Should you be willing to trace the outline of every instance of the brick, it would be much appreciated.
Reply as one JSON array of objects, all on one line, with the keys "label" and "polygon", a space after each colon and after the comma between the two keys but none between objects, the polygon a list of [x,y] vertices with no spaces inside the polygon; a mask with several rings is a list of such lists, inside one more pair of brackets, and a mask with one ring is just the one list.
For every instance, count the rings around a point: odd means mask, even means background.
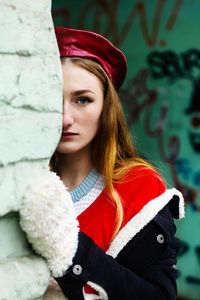
[{"label": "brick", "polygon": [[20,207],[22,199],[26,189],[26,187],[37,179],[44,175],[48,172],[48,167],[49,159],[42,160],[30,161],[19,162],[15,164],[11,164],[5,167],[0,168],[0,196],[1,194],[0,201],[0,216],[3,216],[11,211],[18,211]]},{"label": "brick", "polygon": [[9,116],[0,117],[0,121],[1,125],[0,130],[0,138],[4,142],[0,144],[0,153],[5,154],[0,156],[0,165],[5,166],[10,163],[21,161],[29,161],[39,159],[44,159],[51,156],[54,151],[59,140],[59,133],[61,130],[61,115],[48,113],[44,114],[35,112],[27,111],[22,110],[21,114],[13,117]]},{"label": "brick", "polygon": [[[62,97],[61,74],[61,65],[58,57],[49,56],[43,57],[30,57],[2,55],[0,59],[1,70],[0,75],[0,97],[1,109],[4,105],[8,105],[14,108],[24,108],[41,111],[57,112],[61,113],[62,109]],[[2,115],[2,108],[0,111],[0,115]],[[20,113],[16,111],[16,115]]]},{"label": "brick", "polygon": [[55,37],[52,20],[50,12],[45,11],[38,9],[31,9],[31,5],[23,5],[23,3],[35,3],[39,4],[40,1],[20,1],[19,6],[7,3],[4,1],[0,1],[1,10],[0,27],[0,53],[8,54],[18,54],[23,56],[40,55],[45,55],[48,53],[55,55],[56,53],[58,56],[58,50],[55,44]]}]

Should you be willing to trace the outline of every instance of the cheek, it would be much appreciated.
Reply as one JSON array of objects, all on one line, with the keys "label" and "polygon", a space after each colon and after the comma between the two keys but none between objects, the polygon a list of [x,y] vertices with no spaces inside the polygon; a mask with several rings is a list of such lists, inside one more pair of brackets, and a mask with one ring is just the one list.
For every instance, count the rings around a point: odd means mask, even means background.
[{"label": "cheek", "polygon": [[84,115],[84,117],[83,115],[81,119],[82,124],[86,124],[84,125],[91,127],[93,126],[98,127],[99,122],[101,115],[102,109],[98,108],[94,109],[92,111],[88,112],[87,111]]},{"label": "cheek", "polygon": [[82,123],[83,127],[81,128],[85,128],[85,133],[93,136],[93,138],[96,134],[98,130],[100,121],[100,115],[102,115],[96,112],[95,114],[93,113],[91,117],[91,115],[85,118],[84,119]]},{"label": "cheek", "polygon": [[93,131],[97,129],[99,124],[99,118],[93,118],[95,117],[91,118],[89,120],[89,118],[85,121],[85,125],[86,125],[89,131]]},{"label": "cheek", "polygon": [[101,114],[102,111],[100,110],[101,111],[97,111],[93,114],[92,118],[93,122],[93,124],[96,124],[97,128],[100,122]]}]

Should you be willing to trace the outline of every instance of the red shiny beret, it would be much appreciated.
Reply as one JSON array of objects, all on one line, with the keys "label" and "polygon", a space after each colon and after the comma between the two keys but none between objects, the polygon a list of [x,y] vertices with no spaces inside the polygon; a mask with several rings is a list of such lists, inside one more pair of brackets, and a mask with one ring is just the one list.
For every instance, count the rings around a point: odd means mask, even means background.
[{"label": "red shiny beret", "polygon": [[65,56],[70,57],[79,57],[90,58],[100,63],[108,75],[117,90],[122,84],[125,78],[127,70],[127,64],[126,59],[124,54],[109,41],[101,35],[94,32],[89,31],[72,29],[63,27],[55,27],[55,31],[59,49],[61,57]]}]

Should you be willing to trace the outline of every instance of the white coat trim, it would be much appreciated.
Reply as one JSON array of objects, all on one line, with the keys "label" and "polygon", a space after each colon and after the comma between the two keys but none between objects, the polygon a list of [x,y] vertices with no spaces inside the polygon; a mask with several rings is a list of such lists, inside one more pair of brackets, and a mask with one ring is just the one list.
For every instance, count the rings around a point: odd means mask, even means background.
[{"label": "white coat trim", "polygon": [[106,292],[102,287],[95,283],[90,281],[88,281],[87,284],[88,285],[98,292],[99,294],[100,295],[90,294],[85,293],[84,288],[83,286],[83,295],[85,300],[94,300],[98,299],[103,300],[108,300],[108,296]]},{"label": "white coat trim", "polygon": [[173,196],[175,195],[179,197],[179,218],[183,218],[184,216],[184,200],[182,195],[179,191],[174,188],[167,190],[157,198],[153,199],[144,206],[141,211],[130,220],[119,232],[114,239],[106,253],[114,258],[116,258],[118,254],[133,237],[146,225],[155,217],[160,210],[166,206],[169,201],[172,200]]}]

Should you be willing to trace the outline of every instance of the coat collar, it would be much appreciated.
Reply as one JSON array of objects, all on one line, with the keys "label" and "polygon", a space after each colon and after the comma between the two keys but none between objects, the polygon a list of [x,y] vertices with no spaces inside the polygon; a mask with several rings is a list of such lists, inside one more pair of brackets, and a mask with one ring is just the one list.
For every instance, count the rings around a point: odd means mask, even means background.
[{"label": "coat collar", "polygon": [[158,212],[168,204],[170,204],[170,209],[172,213],[172,216],[179,219],[184,217],[184,200],[182,195],[179,191],[174,188],[167,190],[157,198],[153,199],[144,206],[137,215],[136,215],[120,230],[112,242],[109,248],[106,253],[114,258],[116,258],[119,253],[132,238],[146,225],[156,216]]}]

